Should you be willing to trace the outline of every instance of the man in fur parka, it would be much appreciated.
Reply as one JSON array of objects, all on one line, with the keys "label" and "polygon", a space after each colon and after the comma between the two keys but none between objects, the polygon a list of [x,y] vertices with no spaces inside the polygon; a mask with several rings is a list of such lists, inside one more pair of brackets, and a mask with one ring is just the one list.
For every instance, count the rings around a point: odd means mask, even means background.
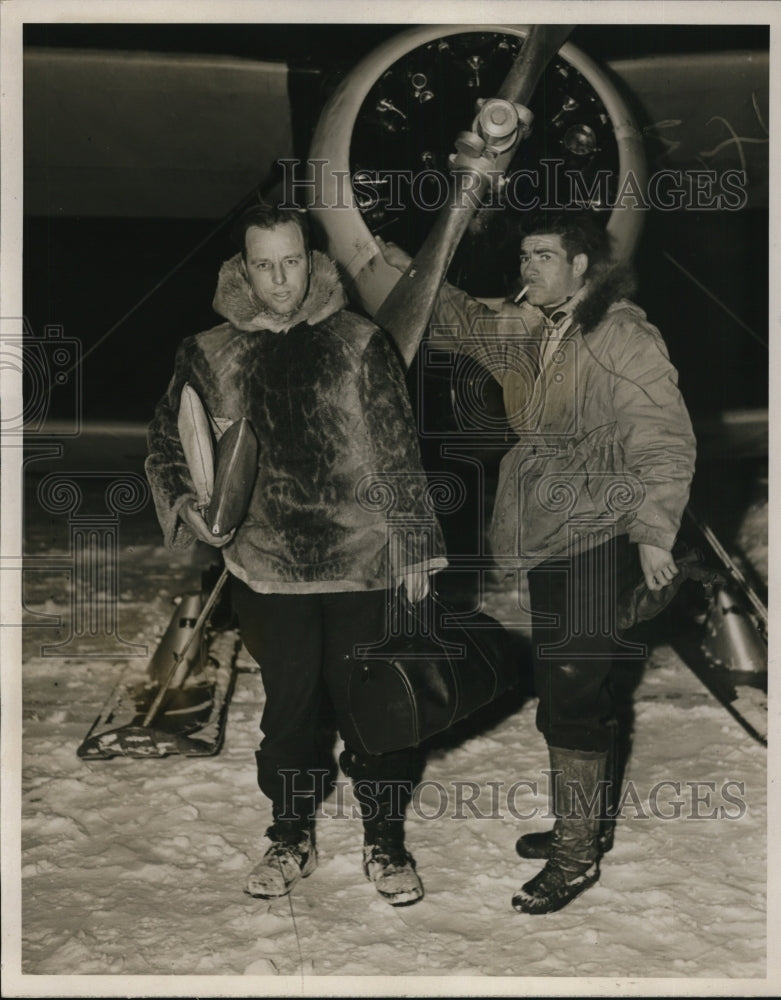
[{"label": "man in fur parka", "polygon": [[[411,904],[423,896],[422,885],[404,841],[404,813],[423,765],[418,750],[375,756],[364,753],[347,708],[347,685],[354,647],[383,639],[392,599],[421,600],[428,591],[430,574],[446,566],[442,533],[426,502],[426,479],[421,466],[415,422],[399,362],[386,337],[374,324],[348,309],[334,262],[310,248],[306,214],[257,206],[244,214],[237,233],[242,250],[221,267],[213,306],[226,322],[182,342],[177,353],[174,376],[149,428],[146,470],[167,545],[190,546],[197,540],[220,547],[231,578],[231,593],[244,644],[260,666],[266,701],[261,722],[263,737],[257,757],[259,787],[271,801],[273,817],[266,854],[250,876],[245,891],[262,899],[283,896],[315,867],[314,817],[329,769],[316,739],[323,703],[330,700],[345,747],[339,763],[352,779],[364,819],[364,872],[391,905]],[[242,417],[248,418],[259,441],[258,469],[246,516],[234,534],[213,537],[200,511],[176,425],[180,396],[187,382],[199,393],[218,435]],[[409,527],[395,537],[389,530],[390,507]]]},{"label": "man in fur parka", "polygon": [[[626,298],[632,287],[630,272],[611,261],[607,234],[586,215],[567,213],[535,220],[521,241],[520,265],[522,292],[497,312],[446,283],[439,294],[430,328],[432,341],[474,356],[501,383],[506,416],[518,440],[502,459],[490,533],[493,557],[517,579],[519,569],[528,571],[538,728],[548,743],[553,781],[554,830],[521,837],[516,847],[520,856],[547,859],[545,867],[516,893],[511,902],[518,911],[537,914],[559,909],[598,879],[600,854],[610,847],[611,826],[600,822],[600,801],[606,785],[606,763],[615,730],[608,678],[613,661],[632,652],[616,628],[618,597],[639,580],[654,592],[673,581],[678,572],[672,551],[689,494],[696,448],[691,424],[663,338],[641,309]],[[405,271],[410,259],[399,247],[379,241],[388,262]]]}]

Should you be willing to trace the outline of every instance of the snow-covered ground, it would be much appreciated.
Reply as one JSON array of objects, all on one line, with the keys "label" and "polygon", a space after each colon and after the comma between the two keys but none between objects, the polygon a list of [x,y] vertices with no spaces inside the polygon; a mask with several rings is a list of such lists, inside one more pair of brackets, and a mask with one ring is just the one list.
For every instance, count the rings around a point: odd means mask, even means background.
[{"label": "snow-covered ground", "polygon": [[[259,674],[243,649],[223,749],[217,757],[84,761],[75,752],[124,667],[120,659],[42,656],[42,644],[57,641],[58,629],[36,627],[32,618],[24,632],[21,854],[21,923],[17,945],[4,954],[5,995],[239,995],[514,995],[556,993],[735,994],[767,995],[766,892],[767,750],[745,732],[667,645],[655,647],[634,693],[635,731],[626,777],[629,793],[613,849],[603,860],[601,882],[557,914],[536,917],[516,914],[510,896],[540,865],[516,857],[513,843],[521,832],[545,828],[547,753],[534,724],[534,701],[511,705],[432,752],[406,829],[427,892],[423,902],[396,910],[382,902],[360,871],[361,822],[349,815],[353,801],[348,785],[326,802],[318,826],[319,868],[287,898],[269,903],[243,894],[244,877],[262,853],[271,811],[256,787],[254,759],[263,695]],[[174,595],[198,587],[199,567],[162,549],[149,513],[123,520],[119,566],[119,631],[123,639],[152,647],[170,619]],[[29,610],[69,615],[64,577],[53,571],[28,573],[24,591]],[[749,510],[741,546],[767,576],[767,503]],[[28,552],[67,553],[68,537],[43,518],[28,525]],[[486,609],[506,618],[515,598],[495,590]]]}]

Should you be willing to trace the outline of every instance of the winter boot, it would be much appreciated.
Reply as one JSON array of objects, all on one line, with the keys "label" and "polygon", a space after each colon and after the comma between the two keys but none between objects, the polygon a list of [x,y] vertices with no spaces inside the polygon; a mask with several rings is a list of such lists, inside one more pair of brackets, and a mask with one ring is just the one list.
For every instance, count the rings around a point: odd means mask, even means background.
[{"label": "winter boot", "polygon": [[[540,859],[545,860],[549,858],[555,829],[551,828],[550,830],[534,832],[522,835],[516,842],[516,851],[519,856],[526,859]],[[599,823],[598,842],[600,856],[609,852],[612,848],[614,842],[615,818],[609,815],[601,818]]]},{"label": "winter boot", "polygon": [[[611,719],[607,724],[610,740],[606,764],[606,807],[600,817],[598,839],[600,855],[608,853],[613,847],[619,789],[618,760],[618,729],[616,719]],[[522,836],[516,841],[516,851],[520,857],[528,859],[549,859],[554,830],[549,830],[529,833]]]},{"label": "winter boot", "polygon": [[311,825],[303,825],[299,822],[284,822],[279,820],[265,832],[271,844],[260,863],[251,871],[245,890],[250,896],[267,899],[277,898],[288,894],[298,880],[311,874],[317,866],[317,855],[314,839],[314,831]]},{"label": "winter boot", "polygon": [[532,832],[521,836],[516,842],[516,851],[519,856],[526,859],[540,859],[547,860],[550,856],[553,839],[553,827],[549,830]]},{"label": "winter boot", "polygon": [[[545,860],[549,858],[554,835],[554,828],[549,830],[533,832],[522,836],[516,842],[516,851],[519,856],[526,859],[538,859]],[[614,820],[610,819],[601,820],[598,838],[600,856],[610,851],[613,845]]]},{"label": "winter boot", "polygon": [[366,821],[363,854],[363,869],[366,876],[373,883],[380,896],[393,906],[411,905],[423,897],[424,892],[421,880],[417,874],[415,861],[404,845],[403,823],[397,820]]},{"label": "winter boot", "polygon": [[512,900],[513,909],[532,914],[553,912],[560,909],[598,880],[600,851],[598,838],[600,794],[603,790],[607,754],[550,747],[551,770],[561,772],[554,786],[554,810],[557,816],[552,835],[548,861],[542,870],[516,893]]},{"label": "winter boot", "polygon": [[367,878],[373,882],[380,896],[394,906],[410,905],[420,899],[424,893],[421,881],[415,870],[415,861],[404,845],[404,816],[422,768],[422,753],[412,748],[375,757],[358,754],[348,749],[340,756],[340,764],[344,772],[353,779],[355,796],[361,807],[364,827],[363,870]]}]

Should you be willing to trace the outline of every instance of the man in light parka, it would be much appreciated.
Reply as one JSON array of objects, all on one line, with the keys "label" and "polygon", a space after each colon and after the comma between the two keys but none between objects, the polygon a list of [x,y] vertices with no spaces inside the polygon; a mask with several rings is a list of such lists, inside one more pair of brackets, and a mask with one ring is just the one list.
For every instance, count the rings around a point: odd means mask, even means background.
[{"label": "man in light parka", "polygon": [[[639,307],[625,297],[633,288],[628,270],[610,260],[608,235],[586,213],[565,213],[539,218],[522,234],[519,280],[526,290],[497,311],[446,283],[439,292],[430,326],[430,342],[472,355],[500,382],[508,422],[518,439],[502,460],[490,531],[491,549],[499,565],[528,571],[538,728],[548,743],[553,784],[554,829],[519,838],[518,854],[547,860],[542,870],[515,894],[511,903],[518,911],[536,914],[557,910],[598,880],[600,856],[608,843],[600,833],[599,808],[587,808],[604,788],[613,710],[608,675],[624,644],[616,625],[618,597],[638,579],[654,592],[672,582],[679,571],[672,554],[693,477],[696,448],[691,422],[663,339]],[[377,240],[388,263],[405,272],[411,259],[400,247]]]}]

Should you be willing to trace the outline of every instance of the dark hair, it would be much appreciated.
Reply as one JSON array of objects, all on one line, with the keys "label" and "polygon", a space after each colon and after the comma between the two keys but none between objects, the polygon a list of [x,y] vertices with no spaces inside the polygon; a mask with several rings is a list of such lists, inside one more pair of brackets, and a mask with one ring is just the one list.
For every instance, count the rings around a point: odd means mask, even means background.
[{"label": "dark hair", "polygon": [[257,204],[246,210],[239,218],[232,231],[233,238],[239,247],[243,258],[246,262],[246,231],[253,227],[269,230],[288,223],[293,223],[298,227],[303,237],[305,252],[309,252],[310,235],[308,218],[306,212],[302,210],[282,208],[261,204]]},{"label": "dark hair", "polygon": [[604,228],[598,225],[592,216],[586,213],[541,213],[533,218],[529,224],[521,229],[521,239],[535,235],[558,235],[570,263],[576,254],[586,254],[588,258],[588,270],[608,265],[611,258],[611,250],[610,237]]}]

